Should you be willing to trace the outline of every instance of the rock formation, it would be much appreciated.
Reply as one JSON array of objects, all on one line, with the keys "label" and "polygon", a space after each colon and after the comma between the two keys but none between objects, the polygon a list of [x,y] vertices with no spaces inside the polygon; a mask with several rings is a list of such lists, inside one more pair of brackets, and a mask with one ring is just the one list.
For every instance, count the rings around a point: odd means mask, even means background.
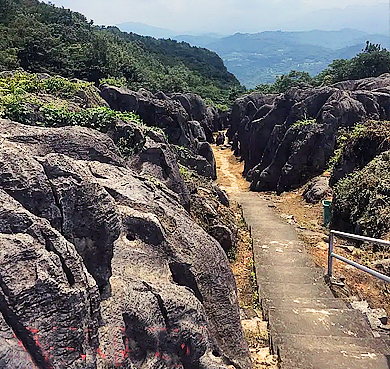
[{"label": "rock formation", "polygon": [[[0,228],[1,251],[0,262],[0,367],[6,369],[33,367],[33,362],[39,369],[60,368],[178,368],[223,369],[229,363],[243,369],[251,366],[240,323],[235,281],[226,256],[220,244],[195,223],[182,205],[188,204],[188,195],[178,172],[178,167],[164,137],[156,133],[141,132],[134,141],[144,143],[130,159],[123,158],[114,141],[130,127],[118,127],[107,135],[90,129],[78,127],[46,128],[28,126],[2,119],[0,123]],[[148,124],[155,121],[168,132],[169,142],[187,146],[194,151],[197,138],[201,145],[199,151],[209,161],[211,157],[198,125],[189,123],[191,119],[183,107],[159,94],[159,99],[143,93],[126,93],[107,87],[102,93],[112,106],[125,110],[135,108]],[[196,127],[199,133],[194,135],[190,127]]]},{"label": "rock formation", "polygon": [[245,161],[244,175],[250,180],[252,190],[277,190],[279,193],[300,186],[310,179],[322,173],[328,167],[329,159],[333,156],[337,134],[340,128],[348,128],[367,119],[385,120],[390,118],[390,74],[385,74],[376,78],[370,78],[354,81],[347,81],[324,87],[301,89],[294,88],[283,94],[277,95],[264,95],[253,93],[236,101],[232,110],[228,135],[236,154],[241,156]]},{"label": "rock formation", "polygon": [[[212,134],[215,120],[218,119],[218,112],[214,109],[206,106],[202,99],[198,96],[194,94],[173,94],[170,97],[160,92],[155,95],[145,90],[141,90],[137,92],[105,85],[101,86],[101,96],[105,99],[112,109],[122,111],[131,111],[136,113],[140,116],[144,123],[150,126],[156,126],[163,129],[168,139],[169,143],[177,146],[186,148],[188,151],[186,157],[197,162],[205,160],[203,167],[210,165],[211,172],[210,176],[215,179],[216,175],[215,160],[209,143],[213,143],[214,139]],[[206,171],[199,174],[207,175]],[[194,165],[195,169],[199,165]],[[183,161],[183,165],[187,165]]]}]

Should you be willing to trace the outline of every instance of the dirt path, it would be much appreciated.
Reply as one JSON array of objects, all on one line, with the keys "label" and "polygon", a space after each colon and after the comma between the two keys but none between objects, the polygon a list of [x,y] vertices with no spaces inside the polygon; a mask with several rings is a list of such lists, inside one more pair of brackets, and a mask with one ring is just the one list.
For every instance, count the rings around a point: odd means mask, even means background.
[{"label": "dirt path", "polygon": [[213,149],[216,160],[217,165],[217,169],[218,183],[222,189],[226,191],[229,195],[233,195],[238,193],[245,192],[249,191],[249,183],[243,178],[242,174],[244,167],[244,163],[237,160],[230,149],[220,149],[222,148],[214,145]]},{"label": "dirt path", "polygon": [[263,321],[261,312],[258,305],[258,297],[255,278],[252,243],[249,230],[244,224],[241,210],[234,199],[241,194],[249,191],[249,184],[242,176],[244,163],[236,159],[230,149],[221,149],[221,147],[213,146],[213,149],[217,165],[218,185],[229,195],[231,208],[235,213],[239,224],[242,224],[237,235],[238,241],[234,259],[231,263],[232,269],[235,276],[237,286],[239,301],[242,313],[242,323],[246,339],[248,343],[253,364],[254,369],[278,369],[277,357],[270,355],[268,336],[267,322]]}]

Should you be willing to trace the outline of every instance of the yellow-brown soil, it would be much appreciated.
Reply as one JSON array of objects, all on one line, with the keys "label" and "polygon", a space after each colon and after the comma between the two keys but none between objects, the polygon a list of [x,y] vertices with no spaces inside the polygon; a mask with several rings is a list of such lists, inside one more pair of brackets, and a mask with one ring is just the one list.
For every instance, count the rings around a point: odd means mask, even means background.
[{"label": "yellow-brown soil", "polygon": [[237,287],[240,306],[243,309],[248,309],[257,313],[257,317],[250,319],[244,319],[242,323],[244,331],[249,347],[254,369],[278,369],[277,358],[270,354],[268,346],[268,338],[267,323],[262,321],[261,316],[261,312],[257,312],[258,307],[257,302],[257,289],[253,280],[253,255],[252,244],[250,234],[243,220],[241,211],[238,205],[234,200],[235,194],[245,191],[249,191],[249,183],[242,177],[242,173],[244,164],[235,158],[231,150],[227,149],[223,150],[219,147],[213,146],[214,154],[216,159],[217,167],[218,184],[229,195],[230,201],[230,206],[236,215],[237,221],[239,225],[237,249],[235,255],[235,259],[231,263],[232,269],[235,276]]}]

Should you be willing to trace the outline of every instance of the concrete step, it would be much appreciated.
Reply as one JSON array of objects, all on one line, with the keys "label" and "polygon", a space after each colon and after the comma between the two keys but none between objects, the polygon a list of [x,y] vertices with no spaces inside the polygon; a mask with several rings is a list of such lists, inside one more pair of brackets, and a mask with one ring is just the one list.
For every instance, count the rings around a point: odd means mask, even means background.
[{"label": "concrete step", "polygon": [[327,298],[334,298],[334,296],[326,284],[322,282],[316,283],[316,282],[304,284],[288,283],[283,283],[283,284],[271,282],[262,282],[264,283],[258,284],[259,288],[259,294],[261,298],[265,297],[280,298],[284,298],[288,299],[293,298],[312,298],[316,299]]},{"label": "concrete step", "polygon": [[360,311],[345,309],[321,309],[298,308],[294,309],[269,309],[269,323],[271,335],[279,333],[288,334],[308,334],[316,336],[333,336],[363,338],[373,338],[373,334],[371,328]]},{"label": "concrete step", "polygon": [[389,348],[382,339],[369,338],[333,337],[321,337],[309,335],[278,334],[272,336],[272,348],[274,353],[278,354],[281,361],[281,369],[390,369]]},{"label": "concrete step", "polygon": [[272,249],[268,248],[267,249],[259,248],[254,248],[254,257],[258,261],[260,265],[288,266],[305,267],[315,267],[315,265],[308,255],[303,251],[284,251],[281,249],[272,247]]},{"label": "concrete step", "polygon": [[295,298],[273,297],[265,297],[261,299],[261,304],[263,313],[263,317],[265,320],[269,320],[268,313],[270,309],[280,309],[284,310],[289,309],[305,308],[316,309],[347,309],[347,305],[342,299],[334,298],[322,298],[318,299],[308,298]]},{"label": "concrete step", "polygon": [[[282,245],[290,244],[291,241],[295,242],[299,245],[303,244],[299,242],[294,228],[287,224],[279,224],[277,229],[274,228],[275,224],[275,220],[270,220],[268,221],[263,219],[260,227],[250,227],[251,234],[252,238],[256,241],[260,241],[260,244],[267,244],[271,242],[274,244],[278,243]],[[248,224],[254,224],[258,221],[258,217],[251,216],[246,219]]]},{"label": "concrete step", "polygon": [[269,319],[270,338],[272,347],[282,360],[281,369],[390,369],[389,358],[390,349],[384,341],[374,337],[371,329],[363,314],[359,311],[349,309],[344,301],[335,298],[324,281],[322,269],[314,268],[302,242],[298,238],[294,226],[288,224],[269,206],[270,202],[263,199],[258,193],[243,193],[239,200],[243,207],[243,213],[251,232],[253,240],[254,258],[260,299],[265,317]]},{"label": "concrete step", "polygon": [[273,265],[264,265],[262,266],[256,266],[256,274],[258,282],[260,286],[264,283],[280,283],[280,284],[292,282],[296,284],[303,284],[320,283],[325,284],[323,276],[324,272],[321,268],[301,267],[293,267]]}]

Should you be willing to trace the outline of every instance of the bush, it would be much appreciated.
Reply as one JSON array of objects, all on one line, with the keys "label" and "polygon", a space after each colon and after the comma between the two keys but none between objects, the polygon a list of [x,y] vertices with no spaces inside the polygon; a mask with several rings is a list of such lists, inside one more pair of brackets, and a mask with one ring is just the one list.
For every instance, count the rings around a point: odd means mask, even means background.
[{"label": "bush", "polygon": [[334,188],[333,213],[333,224],[335,228],[376,238],[381,238],[389,232],[390,226],[390,151],[386,151],[377,157],[361,170],[352,174],[346,178],[338,182]]}]

